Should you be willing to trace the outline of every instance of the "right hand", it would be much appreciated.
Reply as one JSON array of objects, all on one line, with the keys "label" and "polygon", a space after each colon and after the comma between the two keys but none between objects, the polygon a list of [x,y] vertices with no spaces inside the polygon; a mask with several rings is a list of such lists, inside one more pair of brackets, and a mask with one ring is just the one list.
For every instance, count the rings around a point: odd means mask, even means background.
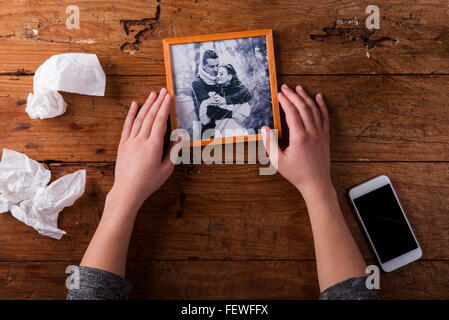
[{"label": "right hand", "polygon": [[[289,128],[289,146],[283,151],[279,148],[275,134],[269,127],[265,126],[262,132],[264,145],[270,157],[271,163],[277,168],[281,175],[294,185],[301,193],[305,199],[318,193],[321,194],[333,189],[330,173],[329,121],[329,117],[326,105],[321,94],[316,95],[315,102],[299,85],[294,91],[284,84],[278,94],[280,103],[285,113],[287,124]],[[276,152],[272,152],[273,148],[276,148]]]}]

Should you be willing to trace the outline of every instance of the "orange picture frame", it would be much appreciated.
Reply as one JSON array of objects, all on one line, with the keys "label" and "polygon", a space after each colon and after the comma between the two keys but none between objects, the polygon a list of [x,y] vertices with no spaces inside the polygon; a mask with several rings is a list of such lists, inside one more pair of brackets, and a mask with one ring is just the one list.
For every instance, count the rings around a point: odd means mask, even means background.
[{"label": "orange picture frame", "polygon": [[[282,137],[279,105],[277,92],[278,93],[273,42],[273,35],[271,29],[234,32],[194,36],[162,39],[165,64],[167,87],[168,92],[175,98],[175,92],[172,67],[172,61],[170,45],[222,40],[257,37],[264,36],[266,39],[268,65],[273,117],[273,126],[278,132],[278,138]],[[220,144],[240,142],[254,141],[262,139],[261,134],[257,133],[248,135],[238,136],[222,137],[198,140],[191,140],[190,146],[203,146],[211,144]],[[175,101],[173,101],[170,112],[170,120],[172,131],[178,128]]]}]

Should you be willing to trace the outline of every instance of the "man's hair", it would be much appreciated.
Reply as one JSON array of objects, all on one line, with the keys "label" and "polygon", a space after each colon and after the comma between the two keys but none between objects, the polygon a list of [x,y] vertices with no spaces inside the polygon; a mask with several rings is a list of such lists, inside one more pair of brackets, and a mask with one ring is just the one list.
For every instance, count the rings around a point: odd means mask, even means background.
[{"label": "man's hair", "polygon": [[203,65],[207,64],[207,59],[217,59],[218,57],[218,56],[215,51],[211,50],[206,50],[203,55],[203,59],[202,61]]}]

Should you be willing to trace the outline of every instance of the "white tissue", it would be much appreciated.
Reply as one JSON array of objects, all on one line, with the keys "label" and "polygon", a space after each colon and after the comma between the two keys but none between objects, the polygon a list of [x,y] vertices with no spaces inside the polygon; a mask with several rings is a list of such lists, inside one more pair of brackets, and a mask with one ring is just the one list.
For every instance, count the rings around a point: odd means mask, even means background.
[{"label": "white tissue", "polygon": [[25,110],[32,119],[40,118],[41,119],[55,117],[65,113],[67,104],[62,97],[57,91],[61,91],[98,96],[104,96],[106,77],[98,59],[95,54],[73,53],[68,53],[50,56],[36,71],[33,80],[33,86],[34,94],[29,92],[27,106]]},{"label": "white tissue", "polygon": [[51,173],[40,163],[27,157],[25,154],[7,149],[3,149],[2,158],[0,162],[0,213],[10,211],[15,218],[32,227],[41,234],[47,236],[57,239],[60,239],[66,232],[57,228],[58,215],[65,207],[70,206],[84,193],[86,174],[85,170],[79,170],[71,174],[62,177],[47,186],[48,182],[50,181]]}]

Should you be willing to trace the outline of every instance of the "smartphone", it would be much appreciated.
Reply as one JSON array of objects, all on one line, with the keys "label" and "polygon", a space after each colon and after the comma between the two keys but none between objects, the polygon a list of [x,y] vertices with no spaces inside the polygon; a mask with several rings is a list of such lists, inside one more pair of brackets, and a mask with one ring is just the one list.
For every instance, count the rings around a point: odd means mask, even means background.
[{"label": "smartphone", "polygon": [[350,189],[349,196],[360,221],[378,260],[382,268],[386,272],[390,272],[407,264],[419,259],[422,255],[422,251],[411,227],[390,180],[386,175],[382,175]]}]

